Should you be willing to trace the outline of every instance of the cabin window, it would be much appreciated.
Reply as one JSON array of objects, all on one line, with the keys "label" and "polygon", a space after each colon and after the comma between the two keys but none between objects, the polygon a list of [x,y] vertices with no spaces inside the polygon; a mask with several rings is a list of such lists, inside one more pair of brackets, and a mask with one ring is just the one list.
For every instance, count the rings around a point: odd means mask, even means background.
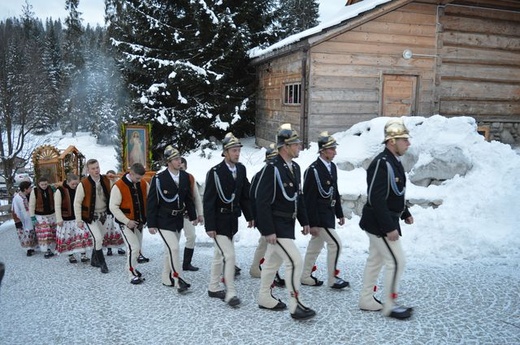
[{"label": "cabin window", "polygon": [[301,83],[293,83],[291,84],[287,84],[285,85],[284,96],[284,104],[301,104]]}]

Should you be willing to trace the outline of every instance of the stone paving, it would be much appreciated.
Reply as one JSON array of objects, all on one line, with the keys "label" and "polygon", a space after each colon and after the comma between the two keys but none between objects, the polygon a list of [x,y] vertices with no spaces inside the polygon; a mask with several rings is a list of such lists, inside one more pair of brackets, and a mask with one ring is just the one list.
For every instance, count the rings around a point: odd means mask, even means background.
[{"label": "stone paving", "polygon": [[[201,267],[201,271],[185,273],[185,277],[193,286],[191,294],[179,296],[175,290],[161,285],[162,245],[158,240],[145,243],[145,253],[152,261],[139,267],[147,279],[144,284],[136,286],[130,284],[124,271],[124,256],[107,257],[110,274],[104,274],[87,264],[69,264],[66,255],[45,260],[41,254],[28,258],[19,245],[14,229],[0,228],[0,260],[6,264],[7,271],[0,290],[0,344],[259,344],[516,344],[520,344],[520,261],[501,257],[468,261],[455,259],[449,264],[431,262],[408,256],[408,266],[403,276],[400,298],[403,304],[415,307],[415,314],[410,320],[402,321],[384,318],[379,313],[363,312],[356,307],[366,253],[350,253],[347,246],[339,267],[349,267],[345,275],[352,286],[341,292],[325,287],[301,287],[303,301],[318,312],[313,320],[299,322],[291,319],[289,313],[260,310],[255,301],[260,280],[249,277],[248,270],[254,247],[237,247],[238,264],[243,270],[236,283],[242,305],[235,310],[219,300],[209,298],[206,291],[212,252],[210,243],[197,243],[194,264]],[[324,250],[319,259],[319,277],[324,278]],[[274,295],[286,301],[286,290],[277,288]]]}]

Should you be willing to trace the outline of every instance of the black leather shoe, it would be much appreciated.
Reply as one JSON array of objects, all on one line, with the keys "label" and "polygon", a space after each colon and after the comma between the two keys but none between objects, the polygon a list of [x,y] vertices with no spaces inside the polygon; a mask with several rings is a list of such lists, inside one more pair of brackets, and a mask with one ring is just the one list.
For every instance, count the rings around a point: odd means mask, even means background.
[{"label": "black leather shoe", "polygon": [[240,299],[236,296],[232,297],[227,303],[228,305],[232,307],[236,307],[241,303]]},{"label": "black leather shoe", "polygon": [[83,263],[89,262],[91,260],[85,255],[87,254],[82,254],[80,260]]},{"label": "black leather shoe", "polygon": [[388,317],[397,319],[402,320],[409,318],[412,314],[413,308],[409,308],[398,306],[394,306],[391,312],[388,316]]},{"label": "black leather shoe", "polygon": [[235,274],[234,272],[235,277],[241,274],[241,268],[239,268],[239,267],[235,265]]},{"label": "black leather shoe", "polygon": [[198,271],[199,269],[199,268],[194,266],[190,264],[183,264],[183,270],[186,271]]},{"label": "black leather shoe", "polygon": [[74,263],[78,263],[78,262],[75,256],[73,255],[69,255],[69,263],[76,264]]},{"label": "black leather shoe", "polygon": [[281,311],[287,309],[287,305],[281,301],[279,300],[277,304],[277,305],[272,308],[270,308],[260,305],[259,306],[260,309],[264,309],[276,311]]},{"label": "black leather shoe", "polygon": [[273,281],[273,285],[278,287],[283,288],[286,286],[285,280],[280,277],[278,273],[277,272]]},{"label": "black leather shoe", "polygon": [[106,263],[101,263],[100,268],[102,273],[108,273],[109,271],[107,266]]},{"label": "black leather shoe", "polygon": [[303,285],[310,286],[314,286],[319,287],[317,286],[322,286],[324,282],[311,275],[310,278],[312,279],[313,283],[306,283],[302,282],[301,284]]},{"label": "black leather shoe", "polygon": [[112,256],[113,255],[112,250],[113,249],[109,248],[108,247],[106,255],[108,256]]},{"label": "black leather shoe", "polygon": [[26,255],[29,257],[33,255],[34,251],[33,249],[29,249],[29,251],[28,249]]},{"label": "black leather shoe", "polygon": [[191,286],[190,284],[186,283],[183,279],[179,278],[178,279],[178,286],[177,290],[180,294],[184,294],[188,292],[188,290]]},{"label": "black leather shoe", "polygon": [[349,282],[342,279],[338,277],[336,277],[336,281],[335,282],[331,287],[331,288],[336,289],[342,289],[346,287],[349,287]]},{"label": "black leather shoe", "polygon": [[126,253],[126,251],[124,249],[120,248],[118,250],[118,254],[121,255],[127,254]]},{"label": "black leather shoe", "polygon": [[132,278],[130,283],[136,285],[143,283],[144,279],[141,278],[136,276]]},{"label": "black leather shoe", "polygon": [[54,256],[54,253],[50,252],[52,251],[48,251],[44,254],[44,258],[47,259],[48,259]]},{"label": "black leather shoe", "polygon": [[291,317],[294,319],[299,320],[306,320],[311,318],[315,316],[316,314],[317,313],[313,310],[309,308],[303,308],[298,305],[294,313],[291,313]]},{"label": "black leather shoe", "polygon": [[218,298],[224,301],[226,294],[225,290],[215,291],[209,291],[208,289],[208,296],[214,298]]},{"label": "black leather shoe", "polygon": [[146,263],[150,261],[150,259],[145,257],[141,254],[138,257],[137,262],[140,263]]}]

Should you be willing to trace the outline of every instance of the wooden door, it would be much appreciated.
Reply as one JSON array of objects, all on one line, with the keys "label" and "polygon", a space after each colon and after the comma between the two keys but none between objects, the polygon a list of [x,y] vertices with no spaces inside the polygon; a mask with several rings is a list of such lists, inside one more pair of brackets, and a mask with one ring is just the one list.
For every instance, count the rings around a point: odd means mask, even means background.
[{"label": "wooden door", "polygon": [[416,100],[418,76],[410,75],[383,75],[382,100],[382,107],[381,116],[396,116],[398,117],[403,116],[416,115]]}]

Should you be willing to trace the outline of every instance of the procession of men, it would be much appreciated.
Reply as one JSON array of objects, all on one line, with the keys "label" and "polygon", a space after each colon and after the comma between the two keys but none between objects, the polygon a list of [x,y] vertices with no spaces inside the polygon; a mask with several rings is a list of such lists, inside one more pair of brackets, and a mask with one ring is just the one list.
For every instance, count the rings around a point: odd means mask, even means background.
[{"label": "procession of men", "polygon": [[[296,161],[303,146],[298,134],[288,123],[277,130],[275,144],[267,150],[265,164],[250,183],[245,166],[240,161],[242,142],[229,132],[222,141],[222,161],[207,171],[202,198],[193,176],[185,171],[186,164],[177,148],[168,144],[163,153],[165,169],[155,174],[148,183],[144,178],[146,171],[142,163],[135,163],[116,181],[110,176],[100,174],[99,162],[93,158],[87,162],[88,175],[80,180],[76,177],[78,187],[70,201],[56,203],[56,208],[76,221],[69,223],[90,237],[93,242],[81,248],[82,261],[100,269],[103,274],[110,273],[102,249],[102,243],[111,223],[120,231],[126,245],[127,260],[124,268],[132,285],[141,285],[146,279],[160,281],[164,286],[173,288],[179,296],[189,293],[192,284],[205,284],[201,281],[189,282],[184,272],[198,270],[192,263],[195,239],[193,226],[202,225],[215,246],[207,291],[208,297],[219,299],[232,308],[239,308],[247,292],[236,290],[235,281],[241,270],[236,264],[234,237],[238,231],[239,218],[244,216],[249,228],[257,228],[261,236],[250,268],[251,278],[260,278],[255,300],[260,309],[277,312],[287,310],[294,320],[312,319],[317,314],[309,303],[311,289],[302,294],[301,285],[317,287],[325,284],[316,277],[316,261],[325,244],[327,249],[326,285],[331,291],[351,288],[337,266],[343,245],[334,225],[345,225],[338,184],[337,167],[333,161],[338,144],[328,132],[322,132],[318,139],[318,157],[311,165],[302,169]],[[396,304],[399,283],[404,267],[404,253],[399,241],[401,234],[399,220],[412,225],[413,218],[406,207],[405,190],[406,180],[400,159],[410,145],[408,131],[401,119],[392,119],[385,126],[383,143],[386,149],[374,159],[367,172],[368,197],[359,226],[369,235],[370,245],[358,308],[369,312],[380,311],[384,316],[402,320],[412,316],[414,309]],[[164,267],[161,277],[145,277],[137,267],[146,261],[141,253],[144,229],[161,238],[164,243]],[[304,257],[295,243],[296,220],[301,227],[303,235],[311,235]],[[382,267],[385,267],[384,301],[380,301],[374,295],[376,282]],[[187,245],[181,262],[180,237],[187,229]],[[286,299],[275,297],[274,286],[285,288]],[[85,249],[92,249],[91,261],[85,255]],[[69,262],[77,263],[73,254],[69,254]],[[284,280],[278,273],[284,264]],[[52,257],[53,251],[48,248],[47,257]],[[58,221],[57,234],[63,225]],[[19,235],[25,230],[20,223]],[[33,196],[36,206],[39,199]]]}]

